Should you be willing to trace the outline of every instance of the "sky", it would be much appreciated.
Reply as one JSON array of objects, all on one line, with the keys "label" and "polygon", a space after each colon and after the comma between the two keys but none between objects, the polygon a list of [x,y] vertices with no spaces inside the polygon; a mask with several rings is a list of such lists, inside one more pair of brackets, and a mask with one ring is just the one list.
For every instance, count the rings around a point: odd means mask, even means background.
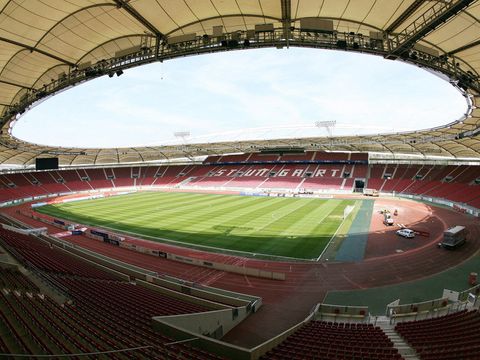
[{"label": "sky", "polygon": [[[39,144],[69,147],[115,147],[161,145],[186,142],[191,143],[246,139],[277,138],[304,136],[327,136],[330,130],[333,136],[360,134],[373,134],[422,129],[445,124],[460,118],[466,112],[466,102],[459,92],[447,82],[417,67],[397,61],[390,61],[376,56],[327,50],[290,48],[286,49],[253,49],[187,57],[128,69],[119,77],[104,77],[90,81],[63,92],[36,106],[17,121],[12,131],[15,137]],[[319,121],[336,121],[333,129],[314,126]],[[176,137],[175,132],[189,132],[187,137]]]}]

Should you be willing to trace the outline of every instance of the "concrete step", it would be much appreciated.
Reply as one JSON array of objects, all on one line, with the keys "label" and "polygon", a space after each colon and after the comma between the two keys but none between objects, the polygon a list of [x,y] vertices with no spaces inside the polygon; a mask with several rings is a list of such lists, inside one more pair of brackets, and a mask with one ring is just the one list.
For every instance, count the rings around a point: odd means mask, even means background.
[{"label": "concrete step", "polygon": [[408,345],[398,333],[394,329],[395,325],[390,324],[390,320],[386,317],[377,317],[376,325],[380,327],[388,337],[392,341],[393,345],[404,358],[405,359],[415,360],[419,360],[419,358],[416,354],[415,350]]}]

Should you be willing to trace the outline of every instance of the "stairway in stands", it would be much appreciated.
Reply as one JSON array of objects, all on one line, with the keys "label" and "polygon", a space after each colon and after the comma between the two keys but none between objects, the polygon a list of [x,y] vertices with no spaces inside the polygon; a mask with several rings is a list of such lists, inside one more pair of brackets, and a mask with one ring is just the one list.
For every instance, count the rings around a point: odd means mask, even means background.
[{"label": "stairway in stands", "polygon": [[188,177],[188,178],[182,181],[175,186],[177,188],[179,188],[186,185],[192,181],[193,180],[197,178],[195,177]]},{"label": "stairway in stands", "polygon": [[416,354],[415,350],[408,345],[398,333],[394,329],[395,325],[390,325],[390,319],[385,316],[381,316],[377,318],[376,326],[379,326],[393,343],[394,348],[395,347],[405,360],[421,360]]}]

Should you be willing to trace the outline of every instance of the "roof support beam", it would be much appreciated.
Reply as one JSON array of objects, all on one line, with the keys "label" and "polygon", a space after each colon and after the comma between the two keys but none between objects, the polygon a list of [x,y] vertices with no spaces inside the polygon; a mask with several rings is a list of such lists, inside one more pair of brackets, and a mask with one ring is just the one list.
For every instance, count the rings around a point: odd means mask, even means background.
[{"label": "roof support beam", "polygon": [[159,39],[161,39],[165,36],[159,30],[139,13],[131,6],[128,4],[130,0],[114,0],[117,5],[117,7],[123,9],[128,13],[141,24],[145,27],[151,32]]},{"label": "roof support beam", "polygon": [[477,46],[480,45],[480,40],[478,40],[476,41],[471,43],[460,47],[456,49],[451,51],[447,54],[452,55],[453,55],[460,52],[464,51]]},{"label": "roof support beam", "polygon": [[385,29],[385,32],[390,33],[394,32],[398,27],[402,24],[424,3],[425,3],[425,0],[415,0],[404,12],[393,21],[387,29]]},{"label": "roof support beam", "polygon": [[31,51],[32,52],[36,52],[56,60],[62,63],[69,64],[67,65],[74,66],[75,64],[67,60],[61,58],[55,55],[42,50],[35,47],[24,44],[13,40],[1,37],[0,36],[0,41],[15,45]]},{"label": "roof support beam", "polygon": [[15,83],[5,80],[0,79],[0,83],[6,84],[12,86],[21,88],[26,89],[30,89],[32,88],[16,83]]},{"label": "roof support beam", "polygon": [[[210,17],[204,18],[200,20],[196,20],[192,22],[187,23],[175,28],[168,32],[163,35],[168,36],[173,33],[178,32],[178,31],[196,24],[202,24],[200,23],[224,18],[228,18],[239,17],[239,15],[237,14],[224,14],[220,15]],[[263,19],[267,19],[275,21],[281,21],[281,19],[280,18],[264,15],[245,13],[242,14],[243,17],[250,17]]]},{"label": "roof support beam", "polygon": [[435,2],[422,14],[418,17],[400,33],[396,35],[396,42],[394,39],[391,51],[391,55],[399,55],[410,49],[415,43],[442,24],[447,21],[459,12],[464,9],[477,0],[455,0],[457,1],[443,2]]},{"label": "roof support beam", "polygon": [[289,36],[291,24],[291,0],[280,0],[281,2],[282,20],[284,35],[285,39],[287,39],[287,47],[288,47],[290,36]]},{"label": "roof support beam", "polygon": [[283,21],[290,21],[291,19],[291,0],[280,0],[281,2],[282,20]]}]

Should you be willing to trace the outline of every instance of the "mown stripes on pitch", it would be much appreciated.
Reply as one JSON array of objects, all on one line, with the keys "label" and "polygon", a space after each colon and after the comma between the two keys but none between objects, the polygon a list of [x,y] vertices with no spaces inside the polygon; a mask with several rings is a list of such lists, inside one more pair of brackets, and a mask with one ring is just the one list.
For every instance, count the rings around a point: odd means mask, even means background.
[{"label": "mown stripes on pitch", "polygon": [[184,243],[252,253],[308,259],[316,259],[342,222],[344,207],[354,204],[355,200],[300,198],[278,198],[207,194],[155,192],[143,192],[114,197],[46,206],[37,210],[53,216],[78,222],[84,224],[115,229],[144,236],[167,239]]}]

